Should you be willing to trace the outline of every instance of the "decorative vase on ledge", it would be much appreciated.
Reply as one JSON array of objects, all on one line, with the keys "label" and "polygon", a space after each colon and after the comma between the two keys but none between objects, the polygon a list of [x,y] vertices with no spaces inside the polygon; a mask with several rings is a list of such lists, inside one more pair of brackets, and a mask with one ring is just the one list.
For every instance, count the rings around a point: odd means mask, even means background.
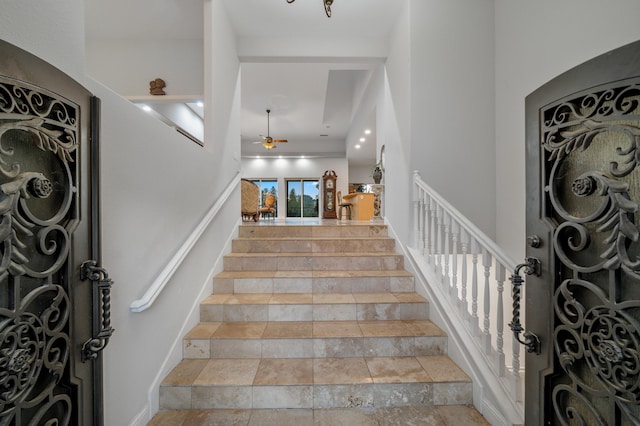
[{"label": "decorative vase on ledge", "polygon": [[382,178],[383,174],[381,169],[379,168],[381,167],[375,167],[375,168],[372,175],[375,184],[379,184]]}]

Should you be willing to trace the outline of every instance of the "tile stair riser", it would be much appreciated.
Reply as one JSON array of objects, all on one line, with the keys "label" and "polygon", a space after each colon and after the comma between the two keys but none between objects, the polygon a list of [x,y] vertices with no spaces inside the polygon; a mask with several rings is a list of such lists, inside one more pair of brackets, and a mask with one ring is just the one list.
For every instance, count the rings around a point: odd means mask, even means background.
[{"label": "tile stair riser", "polygon": [[429,303],[364,303],[360,304],[340,303],[328,304],[287,304],[283,305],[251,304],[222,305],[218,304],[200,304],[200,320],[207,322],[241,322],[245,321],[254,322],[281,321],[355,321],[384,320],[426,320],[429,316]]},{"label": "tile stair riser", "polygon": [[345,270],[404,270],[404,256],[393,254],[381,254],[372,256],[347,254],[339,255],[324,255],[320,256],[283,254],[278,256],[246,253],[242,255],[225,256],[223,263],[225,271],[322,271]]},{"label": "tile stair riser", "polygon": [[281,238],[285,237],[308,238],[322,238],[341,237],[345,238],[360,237],[384,237],[388,236],[387,228],[383,225],[341,226],[325,226],[321,227],[309,226],[256,226],[244,225],[239,228],[239,237],[244,238]]},{"label": "tile stair riser", "polygon": [[213,278],[213,293],[336,293],[373,293],[390,292],[399,293],[415,291],[414,277],[398,276],[400,277],[351,277],[329,278],[324,277],[312,278],[270,278]]},{"label": "tile stair riser", "polygon": [[183,343],[183,359],[236,358],[279,358],[337,358],[413,356],[440,355],[446,354],[447,340],[445,336],[408,336],[404,337],[372,337],[306,338],[240,339],[186,339]]},{"label": "tile stair riser", "polygon": [[387,252],[391,253],[395,251],[395,242],[392,238],[358,239],[353,239],[347,240],[343,239],[321,240],[297,239],[253,239],[232,240],[232,249],[234,253],[319,253]]},{"label": "tile stair riser", "polygon": [[160,390],[160,409],[253,409],[262,408],[285,409],[306,408],[360,408],[473,404],[473,391],[471,382],[445,382],[443,383],[389,383],[341,384],[265,385],[177,386],[161,385]]}]

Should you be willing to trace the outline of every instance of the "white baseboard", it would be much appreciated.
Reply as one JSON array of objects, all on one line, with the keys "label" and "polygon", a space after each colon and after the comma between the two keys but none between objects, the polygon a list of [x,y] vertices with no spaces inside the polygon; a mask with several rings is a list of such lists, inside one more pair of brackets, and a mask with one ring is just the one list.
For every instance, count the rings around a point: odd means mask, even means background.
[{"label": "white baseboard", "polygon": [[151,418],[148,404],[143,409],[129,424],[129,426],[146,426]]}]

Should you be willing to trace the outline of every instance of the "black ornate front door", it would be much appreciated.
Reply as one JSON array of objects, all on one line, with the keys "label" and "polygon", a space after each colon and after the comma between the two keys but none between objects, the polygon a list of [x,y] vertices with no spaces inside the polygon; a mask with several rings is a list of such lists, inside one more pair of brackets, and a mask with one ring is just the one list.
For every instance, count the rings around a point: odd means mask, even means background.
[{"label": "black ornate front door", "polygon": [[526,278],[526,328],[541,339],[540,353],[528,353],[526,357],[526,425],[640,425],[640,45],[640,41],[598,57],[556,78],[527,97],[527,225],[528,241],[527,256],[540,259],[541,273]]},{"label": "black ornate front door", "polygon": [[[102,423],[101,361],[96,351],[105,344],[110,333],[108,314],[108,277],[91,267],[95,262],[81,265],[90,259],[99,260],[97,190],[96,170],[92,170],[92,154],[97,138],[96,124],[98,101],[79,84],[52,66],[7,43],[0,41],[0,421],[1,425],[93,425]],[[97,319],[93,308],[99,304]]]}]

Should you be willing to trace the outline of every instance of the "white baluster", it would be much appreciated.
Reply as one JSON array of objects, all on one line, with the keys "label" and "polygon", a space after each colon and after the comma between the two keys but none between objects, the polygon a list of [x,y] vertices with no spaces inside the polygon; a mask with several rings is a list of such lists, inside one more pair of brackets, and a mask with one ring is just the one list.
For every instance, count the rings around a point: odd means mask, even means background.
[{"label": "white baluster", "polygon": [[420,250],[422,247],[422,229],[420,226],[420,209],[422,201],[422,191],[416,182],[413,185],[413,234],[414,242],[416,249]]},{"label": "white baluster", "polygon": [[452,265],[451,294],[454,300],[459,300],[458,289],[457,285],[458,267],[458,240],[459,226],[456,220],[452,220],[451,228],[452,252]]},{"label": "white baluster", "polygon": [[474,239],[471,240],[472,258],[472,283],[471,306],[472,307],[471,320],[472,328],[476,333],[479,332],[478,302],[478,273],[477,269],[478,257],[478,245]]},{"label": "white baluster", "polygon": [[444,249],[443,254],[444,260],[443,279],[442,283],[446,288],[447,291],[450,292],[450,273],[449,269],[450,259],[450,216],[445,212],[443,212],[444,236]]},{"label": "white baluster", "polygon": [[420,188],[418,185],[418,180],[420,176],[417,170],[414,170],[413,173],[413,242],[415,246],[419,251],[420,247],[420,219],[419,221],[420,203],[421,197],[420,192]]},{"label": "white baluster", "polygon": [[503,299],[504,283],[506,275],[504,265],[496,260],[496,277],[498,294],[497,295],[497,313],[496,317],[497,331],[497,371],[502,378],[505,374],[505,360],[503,335],[504,329],[504,308]]},{"label": "white baluster", "polygon": [[430,250],[431,258],[431,264],[434,271],[436,271],[436,258],[435,260],[436,252],[436,236],[437,208],[436,201],[431,197],[430,204],[430,225],[431,229],[429,237]]},{"label": "white baluster", "polygon": [[423,236],[424,230],[422,222],[422,214],[425,192],[420,188],[418,188],[418,197],[416,209],[415,211],[416,215],[415,222],[418,229],[417,236],[416,246],[418,250],[422,250],[422,246]]},{"label": "white baluster", "polygon": [[422,235],[422,239],[423,253],[427,259],[427,263],[431,262],[429,244],[429,207],[431,198],[425,191],[424,195],[421,212],[423,232]]},{"label": "white baluster", "polygon": [[520,344],[512,333],[512,350],[513,354],[512,367],[512,380],[513,392],[516,397],[516,401],[521,401],[523,396],[521,387],[520,366]]},{"label": "white baluster", "polygon": [[442,240],[443,218],[443,211],[442,207],[438,204],[436,211],[437,216],[436,233],[436,240],[437,244],[436,251],[436,273],[442,278]]},{"label": "white baluster", "polygon": [[461,230],[461,245],[462,257],[461,280],[461,311],[463,315],[463,318],[468,319],[469,317],[469,310],[467,298],[467,269],[468,267],[467,260],[469,241],[469,236],[463,227]]},{"label": "white baluster", "polygon": [[491,352],[490,312],[491,310],[490,300],[491,296],[490,273],[492,262],[492,257],[486,248],[483,248],[483,253],[484,283],[484,312],[483,331],[484,347],[485,353],[490,354]]}]

